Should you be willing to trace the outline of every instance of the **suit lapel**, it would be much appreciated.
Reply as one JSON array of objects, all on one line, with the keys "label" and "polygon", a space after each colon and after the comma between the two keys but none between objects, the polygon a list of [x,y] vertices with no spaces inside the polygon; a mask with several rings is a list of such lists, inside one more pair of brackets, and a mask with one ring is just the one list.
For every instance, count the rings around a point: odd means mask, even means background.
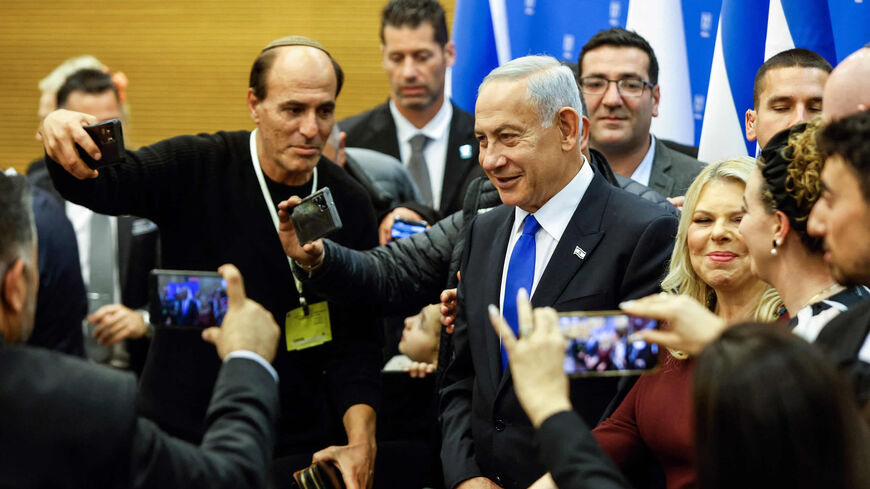
[{"label": "suit lapel", "polygon": [[371,121],[369,145],[365,146],[386,154],[393,156],[401,161],[396,125],[389,108],[388,102],[376,108]]},{"label": "suit lapel", "polygon": [[474,130],[460,117],[459,108],[453,105],[453,115],[451,121],[447,149],[440,204],[440,209],[445,209],[449,207],[462,187],[470,165],[477,164],[474,157],[462,159],[459,148],[468,142],[469,135]]},{"label": "suit lapel", "polygon": [[[546,267],[531,299],[533,307],[544,307],[553,306],[565,290],[568,284],[577,274],[585,263],[592,258],[593,251],[603,236],[601,226],[611,189],[599,174],[595,174],[579,205],[574,212]],[[498,394],[502,393],[504,387],[512,381],[510,372],[506,371],[505,375],[498,381]],[[583,258],[577,257],[574,250],[578,247],[582,250]]]},{"label": "suit lapel", "polygon": [[[490,278],[483,283],[482,294],[486,304],[499,304],[504,263],[504,259],[514,218],[514,208],[509,206],[502,206],[509,215],[498,220],[493,236],[494,240],[491,247],[493,259],[487,260],[487,268],[482,277]],[[501,354],[501,346],[500,339],[488,322],[488,314],[483,314],[487,319],[487,324],[483,325],[485,329],[486,349],[491,380],[488,386],[497,386],[502,379]]]},{"label": "suit lapel", "polygon": [[666,197],[671,195],[675,183],[673,177],[669,174],[672,164],[670,154],[665,145],[656,138],[655,153],[648,186]]}]

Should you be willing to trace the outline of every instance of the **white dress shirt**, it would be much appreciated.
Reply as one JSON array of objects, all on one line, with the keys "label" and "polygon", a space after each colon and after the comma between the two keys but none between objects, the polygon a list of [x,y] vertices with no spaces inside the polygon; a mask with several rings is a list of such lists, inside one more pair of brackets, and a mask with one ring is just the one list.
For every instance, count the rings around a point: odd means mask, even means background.
[{"label": "white dress shirt", "polygon": [[632,174],[630,178],[648,187],[651,175],[651,171],[655,156],[655,148],[656,140],[654,136],[650,133],[650,146],[648,151],[639,165]]},{"label": "white dress shirt", "polygon": [[391,99],[389,100],[389,108],[395,122],[399,147],[400,159],[407,169],[412,151],[410,141],[415,135],[422,133],[430,139],[423,148],[423,152],[430,178],[433,201],[433,207],[439,210],[442,191],[448,144],[450,123],[452,119],[453,111],[452,104],[445,99],[440,109],[432,119],[422,128],[418,129],[401,114]]},{"label": "white dress shirt", "polygon": [[[590,165],[584,158],[584,163],[578,172],[568,184],[541,207],[534,215],[540,226],[535,235],[535,266],[533,284],[529,296],[533,296],[542,275],[556,247],[592,180],[594,173]],[[522,232],[524,220],[529,213],[515,206],[515,216],[504,261],[500,292],[500,310],[503,310],[506,277],[511,256],[514,247]]]}]

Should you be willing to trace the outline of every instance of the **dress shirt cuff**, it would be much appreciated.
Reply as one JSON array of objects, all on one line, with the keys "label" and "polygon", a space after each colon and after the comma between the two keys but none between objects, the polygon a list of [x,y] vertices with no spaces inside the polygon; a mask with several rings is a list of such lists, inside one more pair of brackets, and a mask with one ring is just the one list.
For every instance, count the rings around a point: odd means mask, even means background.
[{"label": "dress shirt cuff", "polygon": [[225,357],[224,361],[225,363],[234,358],[244,358],[252,360],[256,362],[265,368],[277,383],[278,381],[278,375],[274,367],[261,356],[253,351],[245,350],[237,350],[232,352],[231,352]]}]

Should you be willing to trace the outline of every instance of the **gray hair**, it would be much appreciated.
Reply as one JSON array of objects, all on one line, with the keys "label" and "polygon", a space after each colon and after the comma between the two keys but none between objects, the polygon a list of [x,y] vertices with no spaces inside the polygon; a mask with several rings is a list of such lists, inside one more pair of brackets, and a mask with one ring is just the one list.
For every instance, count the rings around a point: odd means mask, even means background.
[{"label": "gray hair", "polygon": [[31,204],[30,190],[25,178],[12,172],[0,173],[0,279],[5,273],[7,267],[18,258],[23,258],[27,263],[31,262],[31,252],[36,236]]},{"label": "gray hair", "polygon": [[478,93],[487,85],[493,81],[504,80],[518,81],[523,79],[527,80],[527,84],[529,100],[538,115],[543,129],[551,126],[559,110],[565,107],[571,108],[579,114],[583,113],[579,90],[575,79],[571,70],[551,56],[535,55],[515,59],[493,70],[487,75],[479,86]]}]

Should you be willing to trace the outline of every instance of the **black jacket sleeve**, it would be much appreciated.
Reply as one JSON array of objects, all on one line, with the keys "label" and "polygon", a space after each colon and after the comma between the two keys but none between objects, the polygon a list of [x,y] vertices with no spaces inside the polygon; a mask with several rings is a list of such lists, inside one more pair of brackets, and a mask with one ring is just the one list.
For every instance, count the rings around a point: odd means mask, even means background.
[{"label": "black jacket sleeve", "polygon": [[546,419],[537,430],[536,437],[540,459],[547,468],[559,489],[626,489],[630,487],[619,470],[597,444],[589,429],[578,414],[573,411],[564,411],[556,414]]},{"label": "black jacket sleeve", "polygon": [[447,274],[453,249],[461,234],[462,224],[462,212],[457,212],[440,221],[427,231],[363,252],[346,248],[328,240],[324,241],[326,253],[322,267],[311,277],[299,269],[297,274],[306,286],[331,301],[368,307],[382,314],[415,314],[422,306],[436,302],[447,281]]},{"label": "black jacket sleeve", "polygon": [[138,419],[134,428],[130,461],[130,488],[158,488],[175,487],[198,488],[261,488],[265,486],[267,470],[271,461],[274,438],[274,425],[278,408],[277,384],[271,375],[260,365],[250,359],[231,359],[223,365],[216,383],[206,420],[207,430],[199,447],[169,436],[163,432],[152,422],[143,418]]}]

